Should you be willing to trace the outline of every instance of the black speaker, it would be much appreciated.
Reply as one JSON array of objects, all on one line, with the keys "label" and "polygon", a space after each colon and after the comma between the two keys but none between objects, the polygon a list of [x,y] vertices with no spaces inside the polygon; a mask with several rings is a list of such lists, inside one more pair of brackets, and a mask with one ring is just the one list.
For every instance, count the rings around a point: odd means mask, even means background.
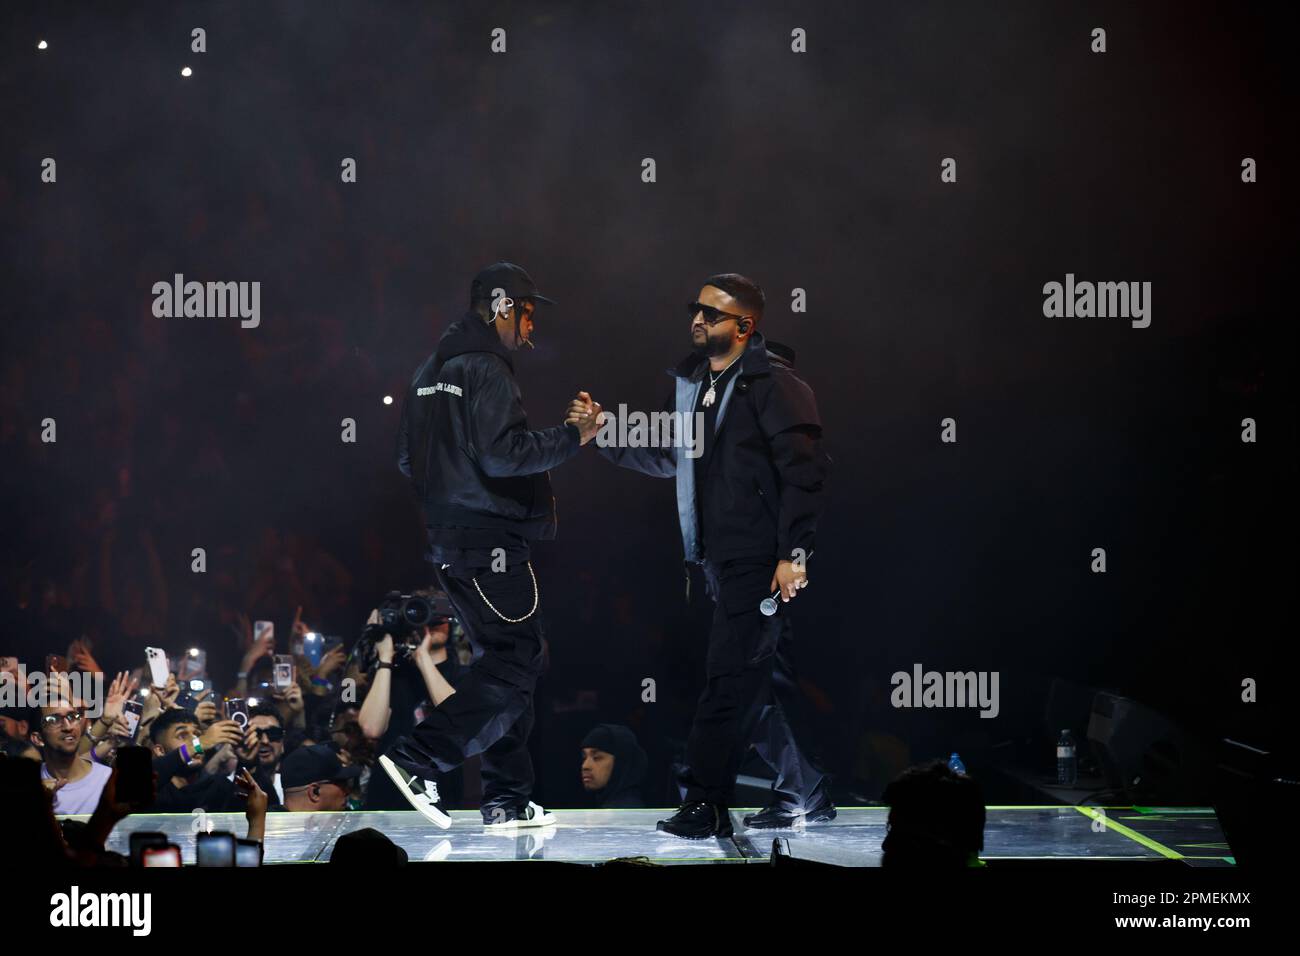
[{"label": "black speaker", "polygon": [[1192,738],[1165,716],[1134,700],[1104,691],[1096,693],[1087,732],[1092,751],[1103,771],[1109,786],[1130,803],[1196,804],[1205,803],[1210,788],[1209,765],[1203,750]]}]

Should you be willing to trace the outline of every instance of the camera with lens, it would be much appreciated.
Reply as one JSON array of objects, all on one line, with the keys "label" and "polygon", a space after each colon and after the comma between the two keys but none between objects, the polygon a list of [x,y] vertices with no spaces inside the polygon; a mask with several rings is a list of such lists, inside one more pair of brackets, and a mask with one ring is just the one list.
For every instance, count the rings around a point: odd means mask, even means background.
[{"label": "camera with lens", "polygon": [[445,593],[438,591],[404,594],[398,591],[389,591],[377,607],[379,622],[368,624],[362,635],[362,642],[365,646],[366,664],[370,664],[377,655],[373,646],[387,634],[394,640],[395,656],[402,659],[408,658],[417,649],[423,638],[424,627],[454,621],[454,610]]}]

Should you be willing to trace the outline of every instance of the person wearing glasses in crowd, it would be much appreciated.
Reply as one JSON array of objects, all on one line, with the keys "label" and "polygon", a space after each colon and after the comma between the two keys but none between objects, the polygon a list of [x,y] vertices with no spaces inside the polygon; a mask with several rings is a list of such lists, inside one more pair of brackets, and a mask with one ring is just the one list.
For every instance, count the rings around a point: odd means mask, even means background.
[{"label": "person wearing glasses in crowd", "polygon": [[[689,840],[731,836],[730,810],[737,773],[749,742],[774,775],[768,806],[744,819],[747,828],[779,828],[827,821],[835,816],[827,780],[798,747],[788,717],[798,700],[791,656],[793,637],[790,619],[772,599],[789,602],[808,584],[807,568],[831,459],[823,452],[821,422],[812,389],[794,372],[794,350],[765,340],[758,330],[766,302],[760,286],[740,274],[711,275],[688,307],[693,352],[672,371],[676,387],[666,406],[686,432],[659,446],[622,447],[597,437],[601,454],[617,464],[656,477],[675,477],[689,595],[690,564],[700,565],[715,609],[707,646],[706,679],[686,746],[685,804],[658,829]],[[580,391],[567,410],[566,422],[585,428],[602,414],[588,393]]]},{"label": "person wearing glasses in crowd", "polygon": [[239,753],[240,762],[250,770],[259,787],[268,794],[271,810],[279,810],[284,801],[283,786],[280,776],[281,764],[284,758],[286,731],[280,709],[273,703],[263,701],[250,709],[247,727]]},{"label": "person wearing glasses in crowd", "polygon": [[41,778],[54,793],[54,813],[59,814],[93,813],[98,803],[101,793],[111,774],[111,768],[92,761],[89,754],[81,751],[81,743],[85,728],[85,718],[81,709],[65,699],[55,706],[41,707],[36,728],[31,731],[31,742],[42,751]]}]

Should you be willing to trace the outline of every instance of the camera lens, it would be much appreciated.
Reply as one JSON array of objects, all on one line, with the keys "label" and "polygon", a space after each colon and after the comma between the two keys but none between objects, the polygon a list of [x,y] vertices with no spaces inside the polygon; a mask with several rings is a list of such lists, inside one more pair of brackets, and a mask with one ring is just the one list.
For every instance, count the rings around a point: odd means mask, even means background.
[{"label": "camera lens", "polygon": [[428,623],[432,615],[432,608],[426,600],[416,597],[412,597],[405,602],[403,609],[404,618],[408,625],[415,627],[420,627]]}]

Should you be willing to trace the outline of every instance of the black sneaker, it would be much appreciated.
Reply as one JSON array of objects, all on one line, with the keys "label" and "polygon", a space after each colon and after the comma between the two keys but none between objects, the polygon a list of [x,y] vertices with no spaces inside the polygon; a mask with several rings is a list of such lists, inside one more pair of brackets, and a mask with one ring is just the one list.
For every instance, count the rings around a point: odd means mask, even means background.
[{"label": "black sneaker", "polygon": [[713,837],[727,838],[732,836],[733,828],[728,810],[723,806],[701,802],[693,802],[683,805],[669,820],[657,822],[657,830],[686,839],[705,839]]},{"label": "black sneaker", "polygon": [[837,811],[826,793],[820,789],[814,794],[812,806],[805,808],[778,804],[767,807],[756,813],[744,817],[743,821],[745,828],[758,829],[798,829],[811,824],[828,822],[836,817]]},{"label": "black sneaker", "polygon": [[407,801],[428,820],[440,828],[446,829],[451,826],[452,821],[449,815],[442,810],[436,781],[421,778],[409,773],[397,765],[386,755],[381,755],[378,762]]}]

